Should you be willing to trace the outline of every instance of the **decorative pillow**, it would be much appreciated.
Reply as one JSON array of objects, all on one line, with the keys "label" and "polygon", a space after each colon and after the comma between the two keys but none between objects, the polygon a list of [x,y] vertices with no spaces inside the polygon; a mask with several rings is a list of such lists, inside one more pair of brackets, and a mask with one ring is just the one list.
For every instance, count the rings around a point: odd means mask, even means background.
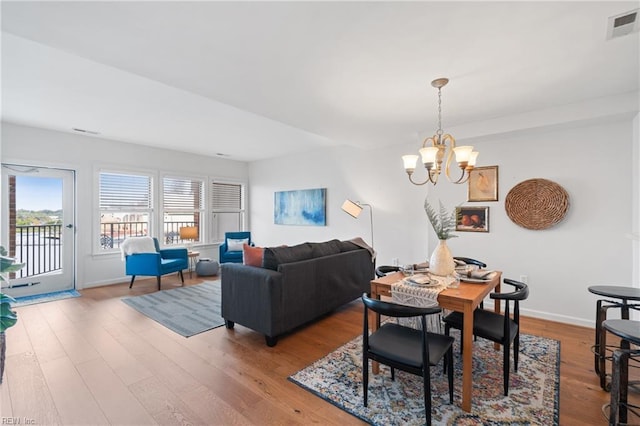
[{"label": "decorative pillow", "polygon": [[243,246],[243,264],[246,265],[258,267],[262,267],[264,248],[260,247],[252,247],[245,243]]},{"label": "decorative pillow", "polygon": [[227,250],[230,251],[241,251],[243,250],[243,246],[244,244],[248,244],[249,240],[250,239],[246,238],[244,239],[227,239]]}]

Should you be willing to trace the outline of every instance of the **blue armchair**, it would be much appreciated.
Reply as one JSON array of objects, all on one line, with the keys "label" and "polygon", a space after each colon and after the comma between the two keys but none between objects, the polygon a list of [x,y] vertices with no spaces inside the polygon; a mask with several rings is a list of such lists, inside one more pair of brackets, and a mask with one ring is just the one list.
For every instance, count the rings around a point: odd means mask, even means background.
[{"label": "blue armchair", "polygon": [[[219,246],[219,259],[220,263],[243,263],[243,257],[242,246],[234,244],[230,247],[229,242],[229,240],[240,240],[247,239],[249,245],[253,245],[250,232],[227,232],[225,235],[225,242]],[[229,248],[233,249],[229,250]]]},{"label": "blue armchair", "polygon": [[182,283],[184,284],[183,270],[188,268],[188,252],[186,248],[179,248],[165,249],[161,250],[157,239],[153,237],[156,253],[133,253],[125,256],[125,262],[126,274],[132,276],[129,288],[132,288],[133,283],[137,275],[150,276],[157,276],[158,291],[161,289],[161,276],[167,274],[175,272],[179,272]]}]

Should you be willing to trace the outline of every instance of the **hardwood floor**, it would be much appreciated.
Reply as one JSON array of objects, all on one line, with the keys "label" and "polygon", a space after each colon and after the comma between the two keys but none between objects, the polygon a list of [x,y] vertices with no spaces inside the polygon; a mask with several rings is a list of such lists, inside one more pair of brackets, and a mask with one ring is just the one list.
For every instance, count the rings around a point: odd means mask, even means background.
[{"label": "hardwood floor", "polygon": [[[138,313],[120,301],[120,297],[155,292],[155,279],[137,281],[131,291],[126,284],[82,290],[82,297],[18,308],[19,322],[7,332],[7,354],[4,383],[0,387],[1,416],[5,425],[5,418],[19,418],[22,424],[51,425],[83,425],[106,424],[129,425],[158,424],[167,425],[320,424],[325,425],[364,424],[359,420],[288,381],[287,377],[361,333],[362,307],[359,301],[353,302],[314,323],[280,339],[276,347],[267,348],[263,336],[238,325],[231,331],[223,327],[186,339]],[[561,366],[560,425],[606,425],[600,409],[609,399],[609,394],[600,389],[593,367],[593,357],[590,350],[594,330],[524,317],[523,332],[561,340]],[[163,290],[180,285],[178,277],[163,277]],[[631,394],[633,402],[640,403],[637,392]],[[185,279],[188,286],[202,281]]]}]

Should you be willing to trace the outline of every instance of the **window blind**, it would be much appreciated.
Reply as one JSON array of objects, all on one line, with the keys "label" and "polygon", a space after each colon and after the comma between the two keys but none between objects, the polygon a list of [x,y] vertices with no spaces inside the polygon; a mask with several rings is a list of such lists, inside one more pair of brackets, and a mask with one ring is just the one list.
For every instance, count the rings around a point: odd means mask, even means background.
[{"label": "window blind", "polygon": [[99,202],[101,210],[106,210],[113,209],[120,210],[124,208],[131,209],[152,209],[152,192],[151,177],[142,175],[132,175],[101,172],[99,178]]},{"label": "window blind", "polygon": [[164,209],[170,211],[188,211],[199,210],[203,208],[204,200],[203,192],[204,186],[202,181],[179,178],[164,177],[163,182],[163,197]]},{"label": "window blind", "polygon": [[242,208],[242,184],[212,182],[212,207],[213,211],[240,211]]}]

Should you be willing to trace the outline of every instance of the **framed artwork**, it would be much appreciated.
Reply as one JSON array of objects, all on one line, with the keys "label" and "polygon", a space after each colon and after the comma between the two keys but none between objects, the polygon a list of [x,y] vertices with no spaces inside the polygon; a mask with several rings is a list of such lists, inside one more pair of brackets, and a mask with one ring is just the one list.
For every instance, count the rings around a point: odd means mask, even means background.
[{"label": "framed artwork", "polygon": [[274,192],[274,223],[282,225],[326,226],[326,188],[298,190]]},{"label": "framed artwork", "polygon": [[498,166],[488,166],[484,167],[475,167],[470,173],[468,183],[468,196],[467,201],[471,202],[488,201],[498,201]]},{"label": "framed artwork", "polygon": [[460,206],[456,208],[456,231],[469,232],[489,232],[489,206],[477,207]]}]

